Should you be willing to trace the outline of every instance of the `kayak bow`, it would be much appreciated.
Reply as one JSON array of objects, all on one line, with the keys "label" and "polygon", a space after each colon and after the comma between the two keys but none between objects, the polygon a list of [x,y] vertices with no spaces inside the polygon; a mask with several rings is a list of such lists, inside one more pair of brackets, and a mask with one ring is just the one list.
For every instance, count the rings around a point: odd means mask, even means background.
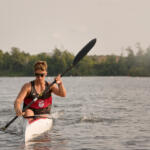
[{"label": "kayak bow", "polygon": [[34,119],[31,121],[30,119],[26,119],[25,117],[24,122],[24,138],[25,142],[27,142],[31,140],[36,137],[37,137],[51,129],[53,125],[53,120],[52,118],[48,118],[45,117],[41,118]]}]

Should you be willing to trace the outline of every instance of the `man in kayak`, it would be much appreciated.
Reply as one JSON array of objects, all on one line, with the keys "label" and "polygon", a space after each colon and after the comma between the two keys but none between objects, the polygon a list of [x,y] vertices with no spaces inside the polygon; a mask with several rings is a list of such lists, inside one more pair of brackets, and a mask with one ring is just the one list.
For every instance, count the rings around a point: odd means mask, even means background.
[{"label": "man in kayak", "polygon": [[[15,111],[17,116],[23,116],[27,117],[36,115],[49,114],[50,114],[51,107],[52,103],[52,95],[50,94],[55,93],[53,94],[63,97],[67,96],[66,95],[66,91],[62,82],[61,77],[59,74],[55,79],[57,84],[53,84],[48,90],[46,90],[48,86],[50,83],[44,80],[47,75],[47,63],[44,61],[39,61],[35,63],[34,68],[35,80],[32,81],[24,84],[15,101],[14,104]],[[38,98],[34,103],[33,101],[32,105],[23,112],[21,106],[22,102],[23,104],[23,108],[25,108],[37,95],[38,97]]]}]

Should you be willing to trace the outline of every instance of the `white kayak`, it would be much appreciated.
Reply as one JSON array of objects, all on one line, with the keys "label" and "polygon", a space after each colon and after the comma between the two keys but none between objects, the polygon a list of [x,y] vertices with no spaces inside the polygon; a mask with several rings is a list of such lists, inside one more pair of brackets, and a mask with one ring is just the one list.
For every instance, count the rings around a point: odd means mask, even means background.
[{"label": "white kayak", "polygon": [[53,119],[49,118],[39,118],[32,121],[27,120],[29,119],[24,119],[25,123],[24,121],[24,134],[25,142],[27,142],[33,139],[34,138],[39,136],[52,128],[53,124]]}]

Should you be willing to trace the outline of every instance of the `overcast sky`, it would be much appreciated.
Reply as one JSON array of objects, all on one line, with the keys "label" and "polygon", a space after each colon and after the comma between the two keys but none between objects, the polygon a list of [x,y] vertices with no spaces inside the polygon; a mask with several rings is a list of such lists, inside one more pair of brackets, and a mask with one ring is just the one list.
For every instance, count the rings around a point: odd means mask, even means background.
[{"label": "overcast sky", "polygon": [[28,52],[31,54],[36,54],[42,52],[52,52],[53,49],[57,47],[63,50],[66,49],[71,52],[75,54],[90,40],[94,38],[98,40],[96,45],[90,52],[90,54],[95,54],[99,55],[104,54],[121,54],[121,51],[129,46],[135,47],[136,43],[140,41],[142,48],[147,48],[150,44],[150,0],[0,0],[0,48],[4,51],[10,51],[12,47],[17,47],[26,52]]}]

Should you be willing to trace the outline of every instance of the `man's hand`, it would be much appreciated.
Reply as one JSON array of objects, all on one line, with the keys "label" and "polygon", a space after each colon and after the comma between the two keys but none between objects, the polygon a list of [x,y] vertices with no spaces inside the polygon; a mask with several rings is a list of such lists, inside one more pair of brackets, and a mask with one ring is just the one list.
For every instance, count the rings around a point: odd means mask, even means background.
[{"label": "man's hand", "polygon": [[59,85],[62,84],[61,75],[59,74],[55,79],[57,84]]},{"label": "man's hand", "polygon": [[14,110],[16,111],[16,116],[24,116],[25,114],[26,113],[21,111],[23,110],[18,109]]}]

